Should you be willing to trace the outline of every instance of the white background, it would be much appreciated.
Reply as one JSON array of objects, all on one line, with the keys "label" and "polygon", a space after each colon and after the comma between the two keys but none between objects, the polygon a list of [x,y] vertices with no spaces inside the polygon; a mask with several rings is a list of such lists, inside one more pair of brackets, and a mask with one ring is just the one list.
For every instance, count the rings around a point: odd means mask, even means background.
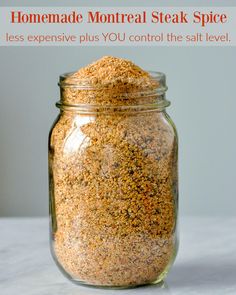
[{"label": "white background", "polygon": [[[180,155],[179,165],[180,169],[180,215],[235,215],[236,205],[236,154],[236,125],[235,72],[236,66],[235,47],[97,47],[0,47],[0,83],[1,87],[0,98],[1,105],[0,112],[0,216],[36,216],[47,215],[48,207],[47,150],[47,137],[49,129],[58,112],[54,104],[59,99],[58,76],[62,73],[75,70],[104,55],[114,55],[130,59],[145,69],[157,70],[166,73],[169,90],[166,97],[173,103],[168,111],[175,122],[179,131],[180,145],[179,151]],[[135,6],[159,6],[177,5],[209,6],[212,1],[133,1],[57,1],[56,5],[102,5],[111,6],[111,3],[130,6],[135,2]],[[29,5],[52,6],[55,1],[21,1],[22,5]],[[1,5],[13,6],[15,4],[19,7],[19,1],[1,1]],[[224,5],[236,6],[236,1],[224,1]],[[215,6],[223,1],[214,1]]]}]

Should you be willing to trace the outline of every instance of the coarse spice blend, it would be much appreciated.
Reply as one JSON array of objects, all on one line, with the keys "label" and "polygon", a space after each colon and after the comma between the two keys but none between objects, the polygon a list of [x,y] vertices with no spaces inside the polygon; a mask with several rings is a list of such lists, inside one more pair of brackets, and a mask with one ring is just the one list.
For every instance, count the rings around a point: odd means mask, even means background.
[{"label": "coarse spice blend", "polygon": [[170,104],[165,98],[166,87],[164,74],[157,72],[146,72],[129,60],[106,56],[78,71],[60,77],[61,100],[57,105],[60,109],[60,113],[50,132],[49,141],[49,164],[52,252],[56,262],[63,273],[73,281],[84,284],[107,287],[120,288],[160,282],[166,275],[176,255],[178,245],[177,234],[178,179],[177,170],[177,135],[173,123],[164,110]]}]

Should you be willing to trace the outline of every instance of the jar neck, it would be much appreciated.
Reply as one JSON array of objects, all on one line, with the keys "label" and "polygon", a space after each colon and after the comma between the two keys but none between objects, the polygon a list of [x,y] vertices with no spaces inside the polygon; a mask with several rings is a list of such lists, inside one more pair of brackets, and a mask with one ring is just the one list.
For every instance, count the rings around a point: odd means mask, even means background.
[{"label": "jar neck", "polygon": [[111,80],[107,85],[94,86],[88,81],[80,80],[76,81],[69,79],[71,73],[61,75],[59,84],[60,88],[60,101],[56,105],[62,110],[88,112],[99,112],[138,111],[163,110],[170,105],[170,101],[166,100],[165,94],[167,89],[165,74],[158,72],[150,72],[150,79],[147,81],[124,81],[120,84],[117,79],[113,84]]}]

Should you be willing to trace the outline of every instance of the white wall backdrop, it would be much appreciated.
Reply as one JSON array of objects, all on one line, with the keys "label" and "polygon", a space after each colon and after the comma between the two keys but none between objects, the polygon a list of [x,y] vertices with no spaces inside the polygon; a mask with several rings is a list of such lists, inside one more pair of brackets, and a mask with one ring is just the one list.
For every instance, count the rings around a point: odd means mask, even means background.
[{"label": "white wall backdrop", "polygon": [[[34,216],[47,215],[48,207],[47,150],[47,138],[49,129],[58,112],[54,104],[59,98],[59,90],[57,84],[59,74],[77,69],[104,55],[113,55],[130,59],[145,69],[157,70],[166,73],[169,89],[167,96],[172,103],[168,111],[175,122],[179,133],[180,145],[179,153],[180,189],[180,210],[182,215],[233,215],[236,211],[236,100],[235,94],[236,76],[235,71],[236,67],[235,48],[218,48],[210,47],[206,48],[150,47],[115,48],[109,47],[84,48],[80,47],[45,47],[29,48],[24,47],[6,48],[1,47],[0,52],[0,88],[0,216]],[[64,1],[70,5],[82,5],[86,1]],[[210,1],[192,1],[193,5],[206,4]],[[149,1],[150,5],[159,6],[163,1]],[[7,5],[13,5],[17,1],[7,1]],[[164,1],[167,6],[174,1]],[[124,1],[128,5],[132,5],[132,1]],[[103,1],[103,4],[108,5],[111,1]],[[58,5],[62,5],[63,1],[58,0]],[[27,6],[33,1],[25,1]],[[140,5],[149,2],[139,1]],[[96,1],[87,1],[87,2],[96,4]],[[187,1],[182,1],[182,5],[186,5]],[[43,0],[40,5],[45,5]]]}]

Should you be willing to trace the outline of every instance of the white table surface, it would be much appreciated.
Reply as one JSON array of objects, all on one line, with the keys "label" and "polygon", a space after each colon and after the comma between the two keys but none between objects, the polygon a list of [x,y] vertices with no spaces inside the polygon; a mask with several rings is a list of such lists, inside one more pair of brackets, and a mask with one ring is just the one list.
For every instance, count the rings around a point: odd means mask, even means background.
[{"label": "white table surface", "polygon": [[141,287],[133,289],[123,290],[106,290],[84,287],[75,285],[68,281],[59,271],[55,265],[50,255],[48,237],[48,221],[46,218],[18,219],[0,219],[0,295],[99,295],[103,294],[112,295],[131,295],[135,294],[152,295],[166,294],[171,295],[191,295],[196,294],[205,295],[217,295],[236,294],[236,218],[207,218],[187,217],[180,220],[180,247],[178,256],[172,269],[169,274],[163,287],[153,286]]}]

